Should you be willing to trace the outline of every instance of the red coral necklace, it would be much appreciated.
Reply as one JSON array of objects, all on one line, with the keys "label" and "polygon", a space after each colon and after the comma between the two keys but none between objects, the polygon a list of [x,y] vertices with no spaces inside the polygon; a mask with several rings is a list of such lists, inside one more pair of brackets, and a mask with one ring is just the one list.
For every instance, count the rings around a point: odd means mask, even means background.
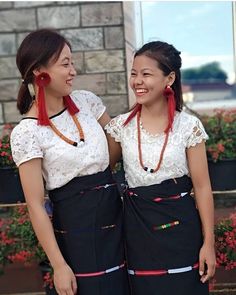
[{"label": "red coral necklace", "polygon": [[[75,146],[75,147],[78,146],[78,142],[72,140],[63,135],[56,127],[52,122],[50,119],[50,126],[55,133],[63,140],[69,144]],[[80,142],[85,142],[84,133],[80,124],[75,114],[71,116],[73,120],[74,121],[79,133],[80,138]]]},{"label": "red coral necklace", "polygon": [[168,141],[169,133],[169,129],[166,133],[164,143],[161,151],[159,160],[155,169],[150,168],[144,165],[143,162],[142,156],[141,141],[140,123],[140,118],[141,114],[140,110],[137,114],[137,124],[138,142],[138,150],[139,160],[140,164],[144,170],[148,172],[153,173],[157,172],[160,168],[163,158],[164,154]]}]

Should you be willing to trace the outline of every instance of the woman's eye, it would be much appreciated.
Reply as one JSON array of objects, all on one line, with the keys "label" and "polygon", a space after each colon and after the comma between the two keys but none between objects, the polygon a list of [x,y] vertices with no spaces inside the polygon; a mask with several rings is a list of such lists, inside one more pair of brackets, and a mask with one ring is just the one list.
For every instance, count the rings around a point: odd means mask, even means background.
[{"label": "woman's eye", "polygon": [[148,73],[145,73],[142,75],[146,76],[150,76],[152,74]]},{"label": "woman's eye", "polygon": [[131,73],[131,77],[133,77],[137,75],[135,73]]}]

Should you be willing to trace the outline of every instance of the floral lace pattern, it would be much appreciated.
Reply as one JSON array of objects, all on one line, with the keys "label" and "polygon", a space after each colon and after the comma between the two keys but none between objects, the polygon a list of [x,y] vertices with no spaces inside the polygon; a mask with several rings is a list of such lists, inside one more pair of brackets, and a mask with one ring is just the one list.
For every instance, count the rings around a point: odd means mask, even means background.
[{"label": "floral lace pattern", "polygon": [[[138,155],[137,130],[137,121],[134,119],[129,122],[124,128],[123,124],[130,113],[117,116],[108,123],[105,128],[108,133],[118,142],[120,142],[122,148],[123,160],[126,178],[130,187],[146,186],[160,183],[167,179],[180,177],[189,173],[186,155],[186,149],[204,141],[208,138],[203,126],[199,119],[183,111],[181,112],[176,112],[173,125],[173,131],[170,133],[168,143],[166,148],[161,166],[158,172],[151,174],[143,170],[139,162]],[[144,165],[150,168],[155,168],[159,160],[160,153],[164,142],[165,137],[164,133],[152,135],[141,126],[141,131],[142,153]]]},{"label": "floral lace pattern", "polygon": [[[87,91],[73,91],[71,97],[78,106],[80,110],[77,116],[85,135],[85,142],[79,144],[75,147],[65,142],[56,135],[50,127],[46,126],[38,126],[37,119],[29,118],[23,119],[14,129],[11,134],[11,145],[13,158],[17,166],[25,162],[35,158],[42,158],[43,174],[46,184],[46,188],[49,190],[60,187],[67,183],[75,177],[93,174],[105,170],[109,163],[109,159],[107,142],[105,134],[101,126],[97,121],[105,111],[105,107],[102,103],[101,99],[92,93]],[[79,134],[76,125],[66,109],[51,118],[55,126],[67,137],[75,141],[79,142]]]}]

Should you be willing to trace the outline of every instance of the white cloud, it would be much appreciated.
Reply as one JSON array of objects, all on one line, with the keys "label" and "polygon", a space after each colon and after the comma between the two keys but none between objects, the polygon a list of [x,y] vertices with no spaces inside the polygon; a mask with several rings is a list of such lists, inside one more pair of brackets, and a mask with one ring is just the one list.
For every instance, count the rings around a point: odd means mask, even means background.
[{"label": "white cloud", "polygon": [[191,55],[187,52],[182,52],[181,55],[183,62],[183,67],[188,68],[186,67],[198,66],[202,64],[214,61],[225,62],[233,62],[233,56],[231,55]]},{"label": "white cloud", "polygon": [[195,7],[192,9],[190,8],[188,12],[189,13],[184,14],[180,14],[176,16],[176,19],[177,23],[184,23],[189,21],[187,20],[193,20],[193,18],[200,17],[205,15],[212,11],[212,6],[208,4],[202,4],[201,2],[201,6],[197,7]]}]

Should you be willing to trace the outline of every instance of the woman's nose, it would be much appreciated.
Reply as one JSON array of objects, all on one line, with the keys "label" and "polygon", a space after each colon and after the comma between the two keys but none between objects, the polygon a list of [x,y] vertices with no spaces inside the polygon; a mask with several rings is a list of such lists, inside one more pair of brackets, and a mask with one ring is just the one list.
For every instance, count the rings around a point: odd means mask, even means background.
[{"label": "woman's nose", "polygon": [[143,82],[142,77],[138,76],[136,76],[134,80],[134,84],[141,85]]},{"label": "woman's nose", "polygon": [[73,64],[72,66],[71,64],[70,75],[75,76],[77,73]]}]

